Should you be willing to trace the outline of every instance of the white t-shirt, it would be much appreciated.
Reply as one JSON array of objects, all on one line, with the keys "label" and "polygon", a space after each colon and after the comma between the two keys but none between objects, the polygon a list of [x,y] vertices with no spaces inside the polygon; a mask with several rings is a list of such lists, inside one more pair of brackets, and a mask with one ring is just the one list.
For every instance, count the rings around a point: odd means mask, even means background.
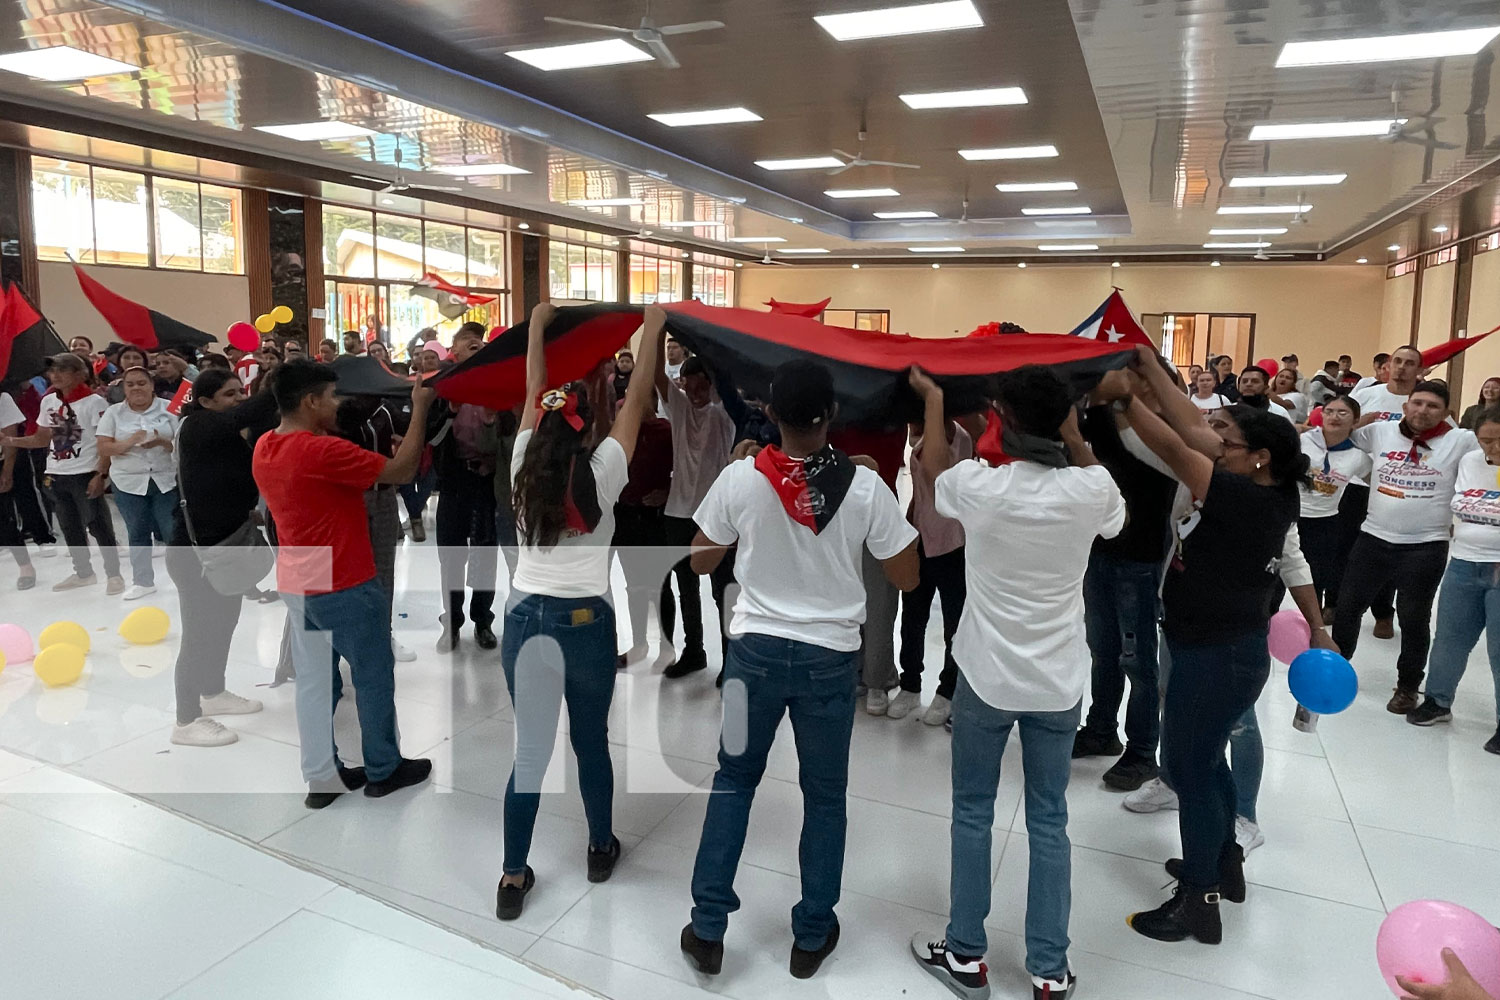
[{"label": "white t-shirt", "polygon": [[960,521],[965,529],[967,594],[952,652],[971,688],[990,706],[1005,711],[1064,711],[1079,703],[1090,674],[1091,659],[1083,627],[1082,582],[1095,537],[1115,537],[1124,525],[1127,510],[1119,489],[1104,466],[1054,469],[1026,461],[992,468],[976,462],[962,462],[942,474],[935,483],[936,512]]},{"label": "white t-shirt", "polygon": [[[1323,518],[1337,515],[1344,491],[1351,482],[1360,483],[1370,474],[1371,457],[1357,445],[1350,448],[1328,451],[1321,428],[1313,428],[1301,435],[1301,449],[1310,461],[1309,473],[1313,481],[1312,487],[1301,491],[1301,518]],[[1326,457],[1330,471],[1323,470]]]},{"label": "white t-shirt", "polygon": [[720,473],[728,463],[734,443],[735,424],[716,397],[704,407],[694,407],[683,390],[669,381],[666,403],[667,416],[671,424],[673,455],[673,474],[664,513],[668,517],[692,518]]},{"label": "white t-shirt", "polygon": [[1350,396],[1360,407],[1361,419],[1372,413],[1378,414],[1381,421],[1398,421],[1404,418],[1404,405],[1409,397],[1391,392],[1387,384],[1371,382],[1351,392]]},{"label": "white t-shirt", "polygon": [[[628,479],[628,463],[623,447],[612,437],[600,442],[589,461],[596,485],[601,517],[593,532],[588,534],[566,531],[555,546],[549,549],[520,544],[512,588],[523,593],[563,598],[601,597],[609,592],[610,546],[615,527],[614,506]],[[517,434],[511,459],[510,477],[513,491],[516,477],[523,464],[533,431],[529,429]]]},{"label": "white t-shirt", "polygon": [[1352,433],[1358,447],[1368,452],[1373,460],[1368,516],[1361,530],[1394,545],[1448,540],[1451,520],[1451,505],[1460,459],[1479,447],[1473,431],[1454,428],[1420,448],[1417,462],[1408,461],[1413,447],[1411,439],[1401,433],[1399,421],[1376,422]]},{"label": "white t-shirt", "polygon": [[[177,480],[173,450],[159,447],[137,446],[111,459],[110,478],[114,488],[133,495],[146,495],[150,481],[154,481],[161,492],[165,493],[175,489]],[[98,424],[95,434],[122,442],[138,430],[145,430],[149,438],[152,432],[170,441],[175,440],[179,419],[168,411],[166,401],[155,396],[145,412],[136,412],[125,401],[107,407]]]},{"label": "white t-shirt", "polygon": [[1215,411],[1231,405],[1231,401],[1219,393],[1215,392],[1205,399],[1193,394],[1189,398],[1197,408],[1206,413]]},{"label": "white t-shirt", "polygon": [[1383,385],[1385,383],[1379,383],[1378,379],[1374,376],[1365,376],[1357,381],[1351,393],[1379,384]]},{"label": "white t-shirt", "polygon": [[1474,450],[1460,460],[1451,508],[1455,516],[1451,554],[1453,558],[1480,563],[1500,563],[1500,477],[1500,468],[1489,464],[1482,450]]},{"label": "white t-shirt", "polygon": [[0,429],[7,429],[17,425],[24,425],[25,421],[24,415],[9,393],[0,392]]},{"label": "white t-shirt", "polygon": [[874,471],[856,466],[854,478],[836,514],[818,534],[791,518],[767,478],[747,458],[727,465],[715,480],[694,517],[705,537],[718,544],[739,543],[734,572],[740,587],[730,626],[730,635],[765,634],[850,653],[860,647],[859,627],[866,619],[866,594],[862,571],[864,549],[881,561],[898,555],[917,538],[917,531],[905,519],[896,497]]},{"label": "white t-shirt", "polygon": [[[1295,423],[1303,423],[1307,418],[1310,406],[1308,397],[1300,392],[1277,394],[1291,406],[1287,410],[1290,418]],[[1272,406],[1278,406],[1273,401]]]},{"label": "white t-shirt", "polygon": [[96,442],[96,427],[109,404],[101,397],[91,393],[77,400],[65,410],[62,398],[54,392],[49,392],[41,402],[37,425],[54,429],[46,464],[46,472],[59,475],[69,475],[96,472],[99,463]]}]

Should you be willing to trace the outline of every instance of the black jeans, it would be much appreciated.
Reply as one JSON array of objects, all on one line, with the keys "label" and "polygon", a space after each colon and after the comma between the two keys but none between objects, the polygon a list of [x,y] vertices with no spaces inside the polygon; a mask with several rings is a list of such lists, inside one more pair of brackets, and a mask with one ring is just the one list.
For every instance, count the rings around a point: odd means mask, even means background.
[{"label": "black jeans", "polygon": [[[1342,531],[1337,561],[1337,572],[1329,581],[1324,597],[1325,606],[1337,607],[1339,592],[1350,555],[1358,538],[1363,534],[1362,527],[1367,515],[1370,490],[1368,486],[1348,485],[1340,502],[1338,519]],[[1393,580],[1378,592],[1369,607],[1377,620],[1389,620],[1394,617],[1396,584]]]},{"label": "black jeans", "polygon": [[34,462],[34,455],[45,455],[45,449],[17,450],[14,463],[12,489],[0,495],[0,522],[13,525],[18,517],[21,533],[37,544],[53,544],[56,540],[50,526],[50,508],[44,509],[44,496],[36,486],[41,477]]},{"label": "black jeans", "polygon": [[182,726],[192,722],[201,716],[200,698],[223,693],[230,644],[241,613],[242,597],[221,595],[207,580],[197,555],[190,546],[170,546],[165,557],[166,569],[178,592],[180,605],[181,638],[175,673],[177,723]]},{"label": "black jeans", "polygon": [[1322,607],[1334,606],[1337,602],[1338,586],[1344,572],[1347,555],[1343,548],[1344,530],[1341,516],[1336,515],[1324,517],[1301,517],[1298,523],[1299,537],[1302,551],[1309,564],[1316,597]]},{"label": "black jeans", "polygon": [[1352,659],[1358,642],[1361,619],[1381,590],[1389,584],[1400,582],[1395,609],[1401,628],[1401,647],[1397,662],[1398,688],[1415,693],[1422,685],[1431,639],[1431,623],[1433,606],[1447,563],[1448,541],[1407,544],[1393,544],[1362,533],[1351,553],[1341,588],[1332,637],[1345,657]]},{"label": "black jeans", "polygon": [[670,587],[671,554],[666,548],[663,508],[621,503],[615,505],[615,533],[613,539],[625,578],[628,614],[633,645],[645,645],[648,610],[655,600],[662,637],[669,637],[675,629],[675,606]]},{"label": "black jeans", "polygon": [[930,618],[931,604],[935,595],[940,597],[945,651],[944,664],[939,676],[937,696],[952,700],[956,686],[957,666],[952,653],[952,644],[966,598],[966,584],[963,546],[939,556],[928,557],[919,540],[919,581],[917,587],[901,596],[900,654],[901,690],[917,693],[921,691],[924,666],[925,637]]},{"label": "black jeans", "polygon": [[493,609],[498,558],[496,512],[493,473],[459,469],[442,475],[436,515],[436,532],[444,606],[443,622],[455,632],[465,621],[463,608],[466,582],[473,591],[468,615],[476,626],[490,626],[496,617]]},{"label": "black jeans", "polygon": [[75,574],[81,577],[92,577],[93,573],[88,546],[88,535],[92,534],[99,546],[107,578],[120,577],[120,564],[115,533],[108,503],[104,496],[90,498],[87,492],[92,472],[63,475],[49,474],[44,481],[53,501],[58,521],[72,560]]},{"label": "black jeans", "polygon": [[[683,558],[672,567],[677,580],[681,605],[685,650],[702,649],[704,639],[699,578],[690,568],[688,556],[684,554]],[[733,579],[733,551],[729,551],[710,575],[711,594],[720,614],[721,656],[727,657],[728,637],[726,610],[726,592]],[[697,532],[696,523],[690,518],[663,516],[663,523],[667,543],[686,554]],[[667,639],[672,639],[673,630],[672,625],[665,625]]]}]

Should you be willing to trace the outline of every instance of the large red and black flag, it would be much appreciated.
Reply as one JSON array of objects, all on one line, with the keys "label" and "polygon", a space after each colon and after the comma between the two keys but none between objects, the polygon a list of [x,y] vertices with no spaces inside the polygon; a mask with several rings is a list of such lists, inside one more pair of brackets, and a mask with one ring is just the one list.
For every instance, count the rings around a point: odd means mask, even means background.
[{"label": "large red and black flag", "polygon": [[1480,334],[1456,338],[1421,350],[1423,367],[1431,368],[1449,360],[1490,335],[1500,331],[1500,325]]},{"label": "large red and black flag", "polygon": [[74,269],[82,291],[121,340],[148,351],[169,348],[185,349],[194,352],[215,342],[215,337],[113,292],[74,264]]},{"label": "large red and black flag", "polygon": [[[771,376],[783,362],[799,356],[815,356],[831,369],[840,408],[839,424],[886,428],[920,418],[922,405],[907,383],[906,370],[918,364],[942,383],[951,412],[977,412],[994,396],[997,375],[1030,364],[1049,365],[1081,396],[1108,371],[1126,366],[1134,348],[1065,335],[1030,334],[978,339],[928,339],[828,326],[809,318],[750,310],[715,307],[691,301],[666,305],[668,332],[714,369],[728,373],[737,387],[753,398],[768,398]],[[599,362],[624,345],[640,325],[642,306],[604,304],[560,308],[545,333],[549,381],[558,384],[588,375]],[[509,329],[468,360],[431,380],[439,396],[454,402],[476,403],[502,410],[522,403],[525,391],[526,322]]]},{"label": "large red and black flag", "polygon": [[0,389],[16,386],[42,373],[45,369],[46,359],[67,349],[50,324],[22,293],[18,285],[11,282],[0,296]]}]

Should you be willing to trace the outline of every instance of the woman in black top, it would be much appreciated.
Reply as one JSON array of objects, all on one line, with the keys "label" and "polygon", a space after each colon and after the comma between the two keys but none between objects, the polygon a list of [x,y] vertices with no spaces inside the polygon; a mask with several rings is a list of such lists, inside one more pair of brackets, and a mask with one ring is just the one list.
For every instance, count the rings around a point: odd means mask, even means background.
[{"label": "woman in black top", "polygon": [[[240,615],[241,596],[222,596],[208,581],[193,545],[211,546],[225,540],[245,523],[260,500],[251,470],[252,450],[241,432],[275,414],[274,396],[265,392],[245,402],[243,387],[236,375],[217,368],[202,373],[193,384],[194,397],[179,428],[177,443],[181,505],[176,513],[173,538],[166,557],[166,567],[179,593],[182,636],[175,672],[178,720],[170,741],[189,746],[221,746],[236,742],[237,736],[210,716],[260,712],[262,703],[225,691],[225,675],[230,643]],[[190,535],[182,508],[193,526]]]},{"label": "woman in black top", "polygon": [[1219,896],[1238,902],[1244,899],[1243,855],[1235,840],[1236,788],[1225,755],[1233,725],[1256,702],[1270,674],[1267,635],[1271,598],[1288,529],[1296,522],[1300,509],[1299,488],[1309,466],[1292,425],[1281,417],[1236,404],[1210,415],[1210,425],[1223,441],[1219,456],[1213,460],[1193,448],[1137,399],[1131,402],[1127,416],[1140,437],[1193,493],[1194,506],[1177,527],[1176,547],[1163,588],[1164,633],[1172,664],[1163,713],[1165,767],[1178,791],[1183,860],[1168,862],[1168,871],[1181,881],[1171,900],[1154,910],[1134,914],[1129,922],[1141,935],[1176,942],[1191,936],[1205,943],[1218,943],[1223,936],[1218,911]]}]

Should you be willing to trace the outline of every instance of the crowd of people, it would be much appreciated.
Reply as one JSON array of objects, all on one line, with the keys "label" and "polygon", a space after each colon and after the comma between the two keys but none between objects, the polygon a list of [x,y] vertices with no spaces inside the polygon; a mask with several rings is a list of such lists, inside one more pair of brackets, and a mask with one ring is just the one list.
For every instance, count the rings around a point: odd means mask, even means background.
[{"label": "crowd of people", "polygon": [[[1245,858],[1266,841],[1255,814],[1264,756],[1255,705],[1269,677],[1268,621],[1290,595],[1316,646],[1353,656],[1368,611],[1378,639],[1401,637],[1387,709],[1417,727],[1449,722],[1459,679],[1482,632],[1500,697],[1500,502],[1500,377],[1455,421],[1448,384],[1429,375],[1415,347],[1378,355],[1368,378],[1346,356],[1305,377],[1295,355],[1239,368],[1226,356],[1181,372],[1147,347],[1077,400],[1054,371],[1034,365],[1003,374],[980,412],[954,412],[939,382],[915,368],[908,381],[925,406],[922,420],[887,430],[841,427],[832,373],[812,355],[783,364],[762,401],[667,337],[665,313],[648,307],[636,348],[602,360],[585,380],[553,385],[542,344],[555,309],[544,303],[530,317],[525,404],[507,412],[437,399],[422,377],[468,359],[486,343],[485,327],[466,322],[444,347],[431,330],[412,338],[409,368],[357,330],[343,335],[343,355],[366,353],[414,382],[409,400],[341,395],[333,339],[315,349],[267,334],[256,352],[151,352],[75,338],[17,398],[0,394],[0,542],[18,562],[18,590],[38,583],[27,540],[50,556],[60,530],[73,565],[56,592],[98,585],[92,535],[109,595],[133,602],[155,592],[158,549],[181,602],[175,745],[216,747],[237,739],[218,718],[261,711],[262,703],[224,690],[230,643],[245,600],[284,601],[289,625],[279,680],[292,679],[309,809],[359,789],[376,798],[428,779],[431,762],[402,756],[395,706],[396,662],[418,657],[393,638],[396,554],[404,534],[422,544],[432,495],[441,596],[435,650],[450,654],[465,638],[497,656],[516,715],[515,764],[507,786],[497,918],[514,921],[542,882],[528,861],[540,796],[565,706],[589,833],[585,861],[590,882],[607,882],[623,854],[612,824],[614,781],[607,736],[616,672],[647,661],[653,614],[663,684],[720,664],[724,727],[680,948],[701,974],[719,973],[751,807],[783,715],[790,716],[803,796],[802,899],[792,914],[791,975],[810,978],[838,944],[851,730],[856,710],[952,732],[951,922],[910,942],[915,960],[962,998],[985,998],[993,814],[1005,747],[1014,729],[1022,745],[1030,868],[1025,963],[1037,997],[1062,1000],[1076,985],[1067,957],[1071,882],[1066,793],[1076,758],[1114,757],[1102,780],[1132,813],[1178,810],[1182,855],[1165,862],[1176,888],[1128,919],[1138,933],[1162,941],[1221,942],[1220,903],[1246,901]],[[344,659],[358,694],[362,766],[346,766],[332,735]],[[940,602],[943,656],[933,700],[921,704],[932,601]],[[724,624],[717,659],[708,655],[700,576]],[[629,628],[617,630],[610,573],[619,558]],[[129,585],[118,552],[115,511],[125,530]],[[894,488],[905,471],[912,499],[903,511]],[[259,590],[275,547],[275,591]],[[1500,724],[1483,749],[1500,755]]]}]

